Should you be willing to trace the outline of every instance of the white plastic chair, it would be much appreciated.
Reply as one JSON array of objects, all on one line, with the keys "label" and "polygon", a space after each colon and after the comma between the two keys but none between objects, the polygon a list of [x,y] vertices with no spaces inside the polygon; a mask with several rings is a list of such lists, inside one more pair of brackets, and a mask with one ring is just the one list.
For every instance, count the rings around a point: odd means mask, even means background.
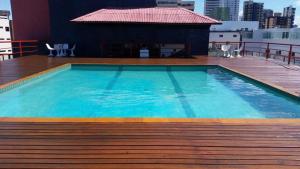
[{"label": "white plastic chair", "polygon": [[67,44],[63,44],[62,47],[62,56],[67,56],[67,50],[69,49],[69,45]]},{"label": "white plastic chair", "polygon": [[242,52],[244,48],[243,45],[238,49],[234,50],[234,52],[236,55],[236,57],[241,57],[240,53]]},{"label": "white plastic chair", "polygon": [[74,52],[76,48],[76,44],[74,44],[72,48],[68,50],[71,52],[70,56],[73,57],[75,56]]},{"label": "white plastic chair", "polygon": [[54,48],[57,52],[57,56],[56,54],[57,57],[63,56],[62,45],[63,44],[54,44]]},{"label": "white plastic chair", "polygon": [[47,48],[50,52],[48,56],[52,57],[53,55],[54,57],[53,52],[54,50],[55,52],[55,49],[51,47],[47,42],[46,45]]},{"label": "white plastic chair", "polygon": [[149,58],[149,50],[147,49],[141,49],[140,52],[140,58]]},{"label": "white plastic chair", "polygon": [[222,44],[221,49],[224,53],[224,57],[231,57],[231,55],[229,51],[231,47],[231,45],[223,45]]}]

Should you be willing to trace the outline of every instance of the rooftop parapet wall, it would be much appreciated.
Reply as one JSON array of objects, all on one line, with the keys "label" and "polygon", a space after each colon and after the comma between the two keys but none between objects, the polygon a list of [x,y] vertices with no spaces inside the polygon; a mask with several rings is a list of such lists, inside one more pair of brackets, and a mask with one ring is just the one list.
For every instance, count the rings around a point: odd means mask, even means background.
[{"label": "rooftop parapet wall", "polygon": [[50,30],[49,5],[48,0],[11,0],[12,11],[13,21],[13,27],[14,31],[13,35],[15,40],[29,39],[46,40],[50,39]]}]

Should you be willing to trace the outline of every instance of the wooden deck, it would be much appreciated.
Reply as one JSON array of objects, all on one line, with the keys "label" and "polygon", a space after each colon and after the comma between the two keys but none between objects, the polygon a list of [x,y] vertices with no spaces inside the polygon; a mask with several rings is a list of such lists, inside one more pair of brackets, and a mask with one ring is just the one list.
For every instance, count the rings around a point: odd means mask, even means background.
[{"label": "wooden deck", "polygon": [[222,169],[233,168],[257,168],[267,169],[274,168],[278,169],[283,168],[300,168],[300,139],[299,135],[300,131],[300,125],[295,125],[289,126],[285,125],[243,124],[193,123],[0,123],[0,168],[7,168],[12,169],[16,168],[71,169],[164,169],[197,169],[218,168]]},{"label": "wooden deck", "polygon": [[[116,119],[120,122],[110,122],[110,120],[92,119],[15,119],[1,118],[0,123],[0,168],[13,169],[19,168],[60,169],[161,169],[187,169],[218,168],[222,169],[233,168],[275,169],[286,168],[300,168],[300,120],[256,120],[196,119],[192,122],[178,119],[171,122],[162,119],[146,120],[136,119],[128,120]],[[191,59],[67,59],[48,58],[44,56],[30,56],[0,63],[0,85],[67,63],[129,64],[154,64],[213,65],[221,65],[238,72],[265,82],[296,94],[300,94],[300,72],[284,68],[270,62],[250,58],[236,59],[225,59],[202,57]]]}]

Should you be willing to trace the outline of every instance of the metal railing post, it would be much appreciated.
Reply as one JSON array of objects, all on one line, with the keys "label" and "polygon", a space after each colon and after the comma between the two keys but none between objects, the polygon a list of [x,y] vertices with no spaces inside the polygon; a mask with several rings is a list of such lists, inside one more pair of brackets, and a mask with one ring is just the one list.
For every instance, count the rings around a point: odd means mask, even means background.
[{"label": "metal railing post", "polygon": [[22,43],[23,42],[19,41],[19,49],[20,57],[24,56],[23,55]]},{"label": "metal railing post", "polygon": [[270,43],[267,44],[266,55],[266,59],[270,58]]},{"label": "metal railing post", "polygon": [[242,52],[243,58],[245,56],[246,46],[246,42],[243,42],[244,47],[242,48],[243,50],[243,54]]},{"label": "metal railing post", "polygon": [[288,64],[290,64],[292,55],[293,45],[290,45],[290,48],[288,58]]}]

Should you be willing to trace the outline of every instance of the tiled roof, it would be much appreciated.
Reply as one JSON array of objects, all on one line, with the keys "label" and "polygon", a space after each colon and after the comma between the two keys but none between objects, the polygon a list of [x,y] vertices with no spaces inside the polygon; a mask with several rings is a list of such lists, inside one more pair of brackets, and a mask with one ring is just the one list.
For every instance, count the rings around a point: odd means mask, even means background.
[{"label": "tiled roof", "polygon": [[215,24],[219,23],[218,21],[213,19],[206,16],[200,15],[186,9],[182,8],[171,8],[156,7],[152,8],[145,8],[123,9],[102,9],[97,11],[80,17],[71,21],[76,22],[99,23],[136,23],[157,24]]}]

